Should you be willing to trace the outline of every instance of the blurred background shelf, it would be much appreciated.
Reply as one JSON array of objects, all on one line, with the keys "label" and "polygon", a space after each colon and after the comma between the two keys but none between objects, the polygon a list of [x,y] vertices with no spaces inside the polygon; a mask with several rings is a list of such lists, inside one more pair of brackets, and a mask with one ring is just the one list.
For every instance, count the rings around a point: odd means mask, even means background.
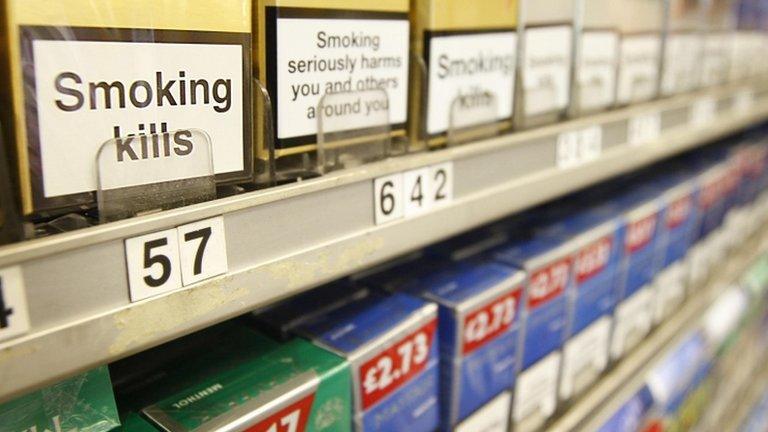
[{"label": "blurred background shelf", "polygon": [[[766,251],[768,238],[763,227],[760,236],[754,238],[737,251],[715,274],[711,276],[705,286],[698,289],[694,287],[685,305],[666,322],[661,325],[629,355],[599,381],[582,397],[565,411],[549,429],[554,432],[598,430],[619,408],[645,385],[650,371],[684,338],[702,324],[700,319],[729,285],[737,281],[757,258]],[[737,430],[733,427],[713,430]],[[733,426],[737,426],[739,422],[729,416],[729,419],[736,422]]]}]

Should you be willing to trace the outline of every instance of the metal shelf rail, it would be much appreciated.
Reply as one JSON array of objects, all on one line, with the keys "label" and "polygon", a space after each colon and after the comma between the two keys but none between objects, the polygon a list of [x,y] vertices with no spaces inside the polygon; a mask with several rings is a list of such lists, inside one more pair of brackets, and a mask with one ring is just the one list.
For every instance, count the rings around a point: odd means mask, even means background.
[{"label": "metal shelf rail", "polygon": [[[19,265],[23,275],[30,325],[28,333],[0,344],[0,402],[69,375],[135,353],[399,255],[551,199],[701,145],[768,118],[768,85],[762,82],[748,82],[646,103],[534,130],[525,131],[438,151],[414,154],[338,172],[317,179],[126,220],[0,248],[0,270]],[[131,303],[126,266],[125,239],[219,216],[223,216],[228,272],[172,293]],[[375,225],[374,179],[396,173],[442,163],[453,163],[453,201],[419,216]],[[596,126],[601,129],[602,141],[597,157],[564,167],[558,163],[558,139],[562,134]],[[630,124],[640,117],[658,116],[658,135],[640,145],[628,143]]]}]

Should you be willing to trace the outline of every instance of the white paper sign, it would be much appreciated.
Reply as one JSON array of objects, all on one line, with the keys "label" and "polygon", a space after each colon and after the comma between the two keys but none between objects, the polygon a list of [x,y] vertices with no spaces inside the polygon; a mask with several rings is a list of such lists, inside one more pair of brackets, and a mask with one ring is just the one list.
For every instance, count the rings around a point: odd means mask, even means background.
[{"label": "white paper sign", "polygon": [[0,269],[0,341],[23,335],[29,331],[30,325],[22,273],[21,268],[17,266]]},{"label": "white paper sign", "polygon": [[717,33],[704,36],[704,52],[702,70],[702,83],[705,87],[719,84],[725,82],[729,74],[730,43],[730,33]]},{"label": "white paper sign", "polygon": [[496,120],[511,118],[513,110],[513,97],[516,63],[517,39],[516,32],[507,32],[451,35],[431,38],[429,44],[429,78],[427,120],[427,133],[432,134],[442,133],[457,125],[450,125],[450,110],[454,102],[459,98],[467,99],[471,104],[473,100],[484,101],[483,93],[488,93],[495,98]]},{"label": "white paper sign", "polygon": [[571,45],[572,31],[571,26],[549,26],[545,27],[526,28],[524,33],[525,47],[522,67],[523,73],[522,77],[526,116],[533,116],[563,109],[567,107],[570,90]]},{"label": "white paper sign", "polygon": [[647,100],[655,96],[659,77],[661,46],[661,41],[659,35],[633,35],[624,37],[621,42],[621,48],[617,96],[617,101],[624,104]]},{"label": "white paper sign", "polygon": [[666,40],[665,51],[664,55],[665,59],[661,88],[663,94],[668,95],[675,94],[691,90],[697,88],[700,84],[701,67],[696,63],[700,61],[702,49],[702,42],[700,37],[694,33],[682,33],[680,34],[670,34]]},{"label": "white paper sign", "polygon": [[388,96],[388,106],[383,107],[369,99],[357,101],[345,100],[341,103],[325,105],[324,117],[342,117],[350,120],[333,122],[336,128],[324,130],[330,132],[380,126],[381,110],[387,110],[391,124],[405,123],[407,116],[407,109],[409,58],[409,23],[407,19],[366,19],[278,18],[276,26],[277,48],[276,66],[277,70],[276,93],[277,105],[277,138],[282,139],[312,135],[317,132],[318,114],[317,109],[322,96],[327,93],[360,92],[383,89]]},{"label": "white paper sign", "polygon": [[578,103],[581,110],[590,110],[608,107],[613,104],[615,98],[616,72],[618,61],[619,38],[617,33],[609,31],[585,31],[581,37],[580,57],[578,67]]},{"label": "white paper sign", "polygon": [[[213,161],[216,174],[244,170],[243,142],[247,138],[244,131],[243,68],[243,48],[239,45],[79,41],[35,40],[33,44],[37,108],[44,191],[46,198],[96,190],[96,155],[103,143],[113,138],[193,128],[204,130],[211,138],[214,148]],[[125,161],[156,158],[155,153],[146,151],[136,139],[123,154]],[[173,140],[172,146],[179,149],[183,144]]]}]

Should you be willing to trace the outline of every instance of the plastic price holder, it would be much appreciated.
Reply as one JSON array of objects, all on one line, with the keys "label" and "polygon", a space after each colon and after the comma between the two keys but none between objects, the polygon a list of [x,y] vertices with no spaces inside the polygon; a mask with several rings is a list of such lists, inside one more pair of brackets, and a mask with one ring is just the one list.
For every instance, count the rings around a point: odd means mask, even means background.
[{"label": "plastic price holder", "polygon": [[322,97],[318,105],[318,127],[317,164],[318,172],[322,174],[329,171],[353,167],[389,157],[393,153],[392,144],[392,134],[390,122],[390,100],[386,91],[379,89],[362,91],[329,93]]},{"label": "plastic price holder", "polygon": [[100,222],[104,223],[150,213],[208,201],[216,198],[216,185],[214,172],[212,144],[209,137],[203,130],[185,129],[146,135],[130,136],[111,139],[103,144],[97,155],[97,169],[98,185],[97,196]]},{"label": "plastic price holder", "polygon": [[496,136],[501,132],[501,126],[496,120],[500,118],[499,101],[495,94],[487,91],[476,94],[456,96],[451,103],[449,115],[449,127],[447,133],[447,146],[453,146],[475,140]]}]

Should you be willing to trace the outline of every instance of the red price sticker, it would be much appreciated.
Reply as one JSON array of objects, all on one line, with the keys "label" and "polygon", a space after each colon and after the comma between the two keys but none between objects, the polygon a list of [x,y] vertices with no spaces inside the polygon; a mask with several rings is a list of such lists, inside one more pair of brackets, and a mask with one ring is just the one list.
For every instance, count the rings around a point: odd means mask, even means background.
[{"label": "red price sticker", "polygon": [[666,217],[666,226],[669,228],[675,228],[682,224],[689,216],[691,212],[693,204],[691,195],[686,195],[676,199],[669,204]]},{"label": "red price sticker", "polygon": [[359,370],[363,409],[367,409],[403,385],[423,370],[427,365],[437,326],[437,320],[433,320],[406,336],[390,347],[364,363]]},{"label": "red price sticker", "polygon": [[243,432],[305,432],[306,428],[314,400],[315,394],[311,393],[274,413],[267,418],[248,428]]},{"label": "red price sticker", "polygon": [[531,275],[528,302],[528,306],[532,309],[537,307],[562,294],[567,286],[571,267],[571,258],[565,258],[535,272]]},{"label": "red price sticker", "polygon": [[627,232],[625,242],[625,248],[628,253],[633,253],[643,248],[651,242],[655,230],[657,219],[657,215],[654,211],[654,213],[629,224],[627,228]]},{"label": "red price sticker", "polygon": [[699,205],[701,209],[706,210],[710,208],[721,198],[723,189],[724,189],[719,178],[707,181],[701,188],[699,199]]},{"label": "red price sticker", "polygon": [[485,305],[471,312],[465,317],[463,327],[463,354],[466,355],[481,347],[509,329],[517,314],[522,290],[517,287],[515,290],[499,297]]},{"label": "red price sticker", "polygon": [[579,251],[576,258],[575,268],[576,274],[576,281],[580,284],[600,273],[606,267],[610,257],[613,240],[613,235],[608,235],[588,245]]}]

